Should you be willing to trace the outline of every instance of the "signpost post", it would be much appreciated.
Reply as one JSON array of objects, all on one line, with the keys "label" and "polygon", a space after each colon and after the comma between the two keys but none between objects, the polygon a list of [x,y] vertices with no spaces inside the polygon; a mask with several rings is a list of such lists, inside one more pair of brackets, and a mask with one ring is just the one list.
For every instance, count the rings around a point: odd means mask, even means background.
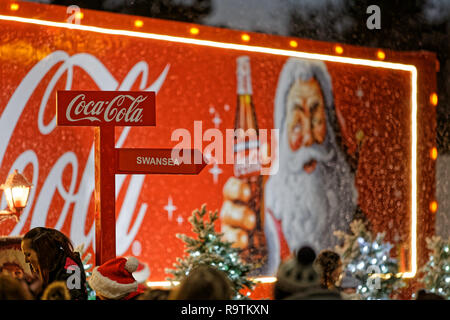
[{"label": "signpost post", "polygon": [[[199,165],[193,162],[194,155],[202,152],[197,150],[147,149],[115,149],[114,126],[155,126],[155,92],[127,91],[57,91],[57,126],[95,126],[95,132],[95,249],[95,262],[97,266],[116,256],[115,217],[115,174],[198,174],[207,165],[201,156],[202,161]],[[184,161],[188,158],[192,161]]]}]

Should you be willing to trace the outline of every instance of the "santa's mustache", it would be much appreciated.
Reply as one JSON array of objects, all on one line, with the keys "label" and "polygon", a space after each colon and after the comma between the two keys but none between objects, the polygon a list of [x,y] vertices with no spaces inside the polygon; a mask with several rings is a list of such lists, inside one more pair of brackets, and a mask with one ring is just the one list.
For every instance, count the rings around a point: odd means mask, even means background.
[{"label": "santa's mustache", "polygon": [[319,163],[327,164],[333,160],[336,154],[334,149],[332,147],[328,152],[323,145],[313,145],[309,147],[302,147],[296,151],[292,151],[287,145],[284,150],[280,150],[282,155],[284,155],[285,161],[288,168],[292,171],[296,171],[303,170],[304,165],[313,160],[317,161]]}]

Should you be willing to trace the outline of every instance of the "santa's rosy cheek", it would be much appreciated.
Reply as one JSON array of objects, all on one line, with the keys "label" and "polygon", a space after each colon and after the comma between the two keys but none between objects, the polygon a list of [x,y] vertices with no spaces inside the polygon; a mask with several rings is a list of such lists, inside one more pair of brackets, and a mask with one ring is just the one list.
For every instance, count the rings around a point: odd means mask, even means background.
[{"label": "santa's rosy cheek", "polygon": [[321,144],[325,140],[326,132],[326,127],[325,125],[321,125],[314,128],[314,137],[317,143]]},{"label": "santa's rosy cheek", "polygon": [[295,151],[299,149],[302,143],[302,137],[301,130],[297,127],[296,126],[289,134],[289,144],[292,151]]}]

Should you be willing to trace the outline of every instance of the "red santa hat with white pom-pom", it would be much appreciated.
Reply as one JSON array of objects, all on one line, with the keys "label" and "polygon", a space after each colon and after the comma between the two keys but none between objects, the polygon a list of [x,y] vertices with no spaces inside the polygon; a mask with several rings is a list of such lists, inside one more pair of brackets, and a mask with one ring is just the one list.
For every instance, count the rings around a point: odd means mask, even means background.
[{"label": "red santa hat with white pom-pom", "polygon": [[132,274],[132,273],[136,271],[139,263],[137,259],[133,257],[124,258],[123,257],[112,259],[97,267],[95,267],[90,278],[89,278],[88,282],[91,287],[97,294],[109,299],[114,299],[131,298],[130,294],[136,292],[138,288],[138,284]]}]

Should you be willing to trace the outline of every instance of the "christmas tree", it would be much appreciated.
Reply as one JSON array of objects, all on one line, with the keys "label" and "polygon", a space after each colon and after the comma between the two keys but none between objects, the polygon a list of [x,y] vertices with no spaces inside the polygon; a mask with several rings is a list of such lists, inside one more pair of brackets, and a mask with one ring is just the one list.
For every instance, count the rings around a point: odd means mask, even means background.
[{"label": "christmas tree", "polygon": [[343,239],[343,245],[336,247],[336,251],[341,255],[344,269],[352,274],[360,283],[356,290],[362,299],[370,300],[377,299],[389,299],[390,295],[398,289],[405,285],[398,271],[398,262],[390,257],[390,252],[392,245],[384,242],[385,233],[378,233],[375,238],[362,220],[355,220],[350,225],[351,233],[347,234],[341,231],[336,231],[335,234],[339,239]]},{"label": "christmas tree", "polygon": [[422,281],[426,289],[433,293],[438,294],[450,300],[450,238],[445,241],[440,236],[435,236],[426,239],[427,243],[427,248],[431,251],[428,262],[426,264],[422,269],[423,274]]},{"label": "christmas tree", "polygon": [[252,290],[255,284],[254,282],[246,277],[251,270],[256,267],[252,264],[243,262],[240,258],[240,250],[232,247],[232,243],[221,239],[223,234],[215,232],[215,223],[219,217],[217,211],[207,213],[206,205],[202,205],[201,210],[195,209],[188,221],[192,224],[195,237],[189,237],[183,234],[177,234],[178,238],[185,242],[187,256],[183,259],[177,257],[177,263],[174,264],[175,270],[167,269],[166,271],[175,277],[167,279],[171,281],[179,281],[189,274],[190,270],[194,267],[201,264],[211,265],[223,271],[227,274],[233,285],[234,299],[243,299],[247,298],[240,294],[240,291],[245,288]]}]

